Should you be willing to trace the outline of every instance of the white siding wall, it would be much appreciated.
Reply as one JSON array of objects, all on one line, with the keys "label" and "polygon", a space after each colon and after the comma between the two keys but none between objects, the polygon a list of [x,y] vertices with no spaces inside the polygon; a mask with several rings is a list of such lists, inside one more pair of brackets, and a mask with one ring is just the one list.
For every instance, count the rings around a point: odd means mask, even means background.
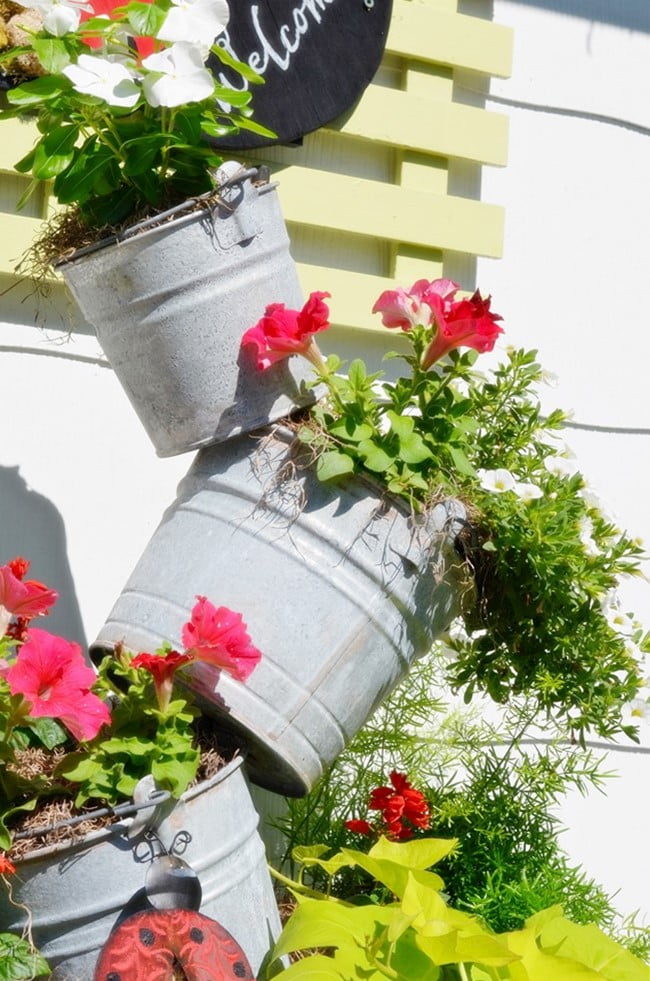
[{"label": "white siding wall", "polygon": [[[557,386],[545,393],[549,405],[574,411],[573,429],[567,435],[583,472],[623,527],[650,542],[650,400],[648,386],[650,327],[646,298],[650,255],[650,6],[646,0],[617,0],[613,3],[583,3],[578,0],[493,0],[494,20],[514,28],[515,46],[512,79],[492,82],[487,107],[510,114],[510,147],[508,168],[484,170],[482,192],[486,199],[506,206],[505,256],[499,261],[478,259],[477,282],[495,295],[494,307],[504,315],[508,339],[512,345],[538,348],[543,365],[558,376]],[[646,727],[641,751],[610,751],[607,766],[620,774],[608,784],[607,796],[594,792],[586,800],[575,794],[560,810],[567,829],[561,841],[571,856],[612,892],[621,889],[616,901],[623,912],[649,911],[650,727]],[[638,580],[625,587],[626,604],[650,627],[650,585]],[[559,12],[558,8],[603,16],[614,23]],[[480,0],[463,5],[469,12],[487,8]]]}]

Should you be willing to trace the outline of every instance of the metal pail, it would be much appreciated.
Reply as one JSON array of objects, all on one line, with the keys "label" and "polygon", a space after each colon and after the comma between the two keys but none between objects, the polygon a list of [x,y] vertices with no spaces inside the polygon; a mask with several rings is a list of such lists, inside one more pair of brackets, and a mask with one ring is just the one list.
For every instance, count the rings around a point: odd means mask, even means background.
[{"label": "metal pail", "polygon": [[252,352],[240,350],[241,335],[261,318],[268,304],[280,302],[293,309],[301,309],[303,298],[274,184],[253,182],[257,171],[243,171],[221,186],[219,201],[196,211],[195,200],[168,212],[168,222],[150,227],[154,218],[130,229],[119,240],[80,250],[58,266],[85,318],[94,326],[102,348],[160,456],[171,456],[252,430],[287,415],[293,408],[313,402],[313,394],[303,383],[314,376],[307,361],[295,355],[259,373]]},{"label": "metal pail", "polygon": [[247,769],[253,782],[282,794],[299,796],[307,792],[381,702],[454,617],[458,607],[457,556],[452,545],[466,514],[461,504],[453,500],[436,505],[426,517],[414,516],[371,483],[358,478],[332,486],[321,484],[310,467],[302,465],[291,437],[274,429],[263,438],[241,437],[199,453],[90,650],[95,660],[120,641],[134,651],[153,650],[165,642],[180,646],[181,631],[198,594],[242,614],[253,642],[264,658],[244,684],[205,664],[192,665],[190,683],[204,710],[246,747]]},{"label": "metal pail", "polygon": [[148,870],[160,852],[178,856],[198,875],[200,914],[216,921],[229,932],[244,953],[255,975],[281,927],[261,839],[257,831],[258,821],[239,756],[212,778],[188,790],[179,801],[160,805],[148,824],[156,832],[151,848],[142,834],[128,838],[136,818],[128,819],[74,841],[40,849],[16,864],[16,873],[11,880],[13,904],[4,889],[0,893],[0,930],[20,933],[28,920],[25,907],[30,911],[33,940],[53,968],[53,981],[92,981],[100,953],[115,926],[128,924],[128,917],[147,902],[142,901]]}]

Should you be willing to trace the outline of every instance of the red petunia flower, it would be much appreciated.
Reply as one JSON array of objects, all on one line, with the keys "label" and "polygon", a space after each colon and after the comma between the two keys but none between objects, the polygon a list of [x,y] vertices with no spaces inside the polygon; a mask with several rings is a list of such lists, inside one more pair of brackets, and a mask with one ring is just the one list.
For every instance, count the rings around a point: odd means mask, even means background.
[{"label": "red petunia flower", "polygon": [[322,357],[314,339],[314,334],[329,327],[329,310],[323,299],[331,295],[326,292],[312,292],[301,311],[287,309],[283,303],[275,303],[266,307],[265,314],[257,324],[243,334],[241,345],[255,348],[258,370],[264,370],[273,364],[294,354],[303,355],[317,367],[322,366]]},{"label": "red petunia flower", "polygon": [[7,874],[14,874],[16,870],[13,864],[4,854],[0,854],[0,876]]},{"label": "red petunia flower", "polygon": [[194,660],[190,653],[180,653],[173,650],[162,654],[140,653],[132,659],[131,666],[135,668],[141,668],[150,672],[153,678],[159,708],[163,713],[167,710],[171,698],[173,686],[173,677],[177,669]]},{"label": "red petunia flower", "polygon": [[227,671],[238,680],[245,681],[252,672],[261,659],[261,653],[252,643],[241,614],[232,611],[225,607],[217,608],[204,597],[198,596],[189,621],[183,627],[182,638],[187,654]]},{"label": "red petunia flower", "polygon": [[460,347],[469,347],[481,353],[493,350],[497,337],[504,331],[496,322],[502,320],[501,316],[490,311],[491,297],[482,298],[478,289],[472,297],[452,304],[450,310],[445,310],[443,301],[438,297],[432,295],[428,297],[432,307],[434,321],[436,329],[432,339],[422,358],[422,368],[426,370],[451,350]]},{"label": "red petunia flower", "polygon": [[89,690],[95,680],[95,672],[85,664],[80,646],[42,630],[33,628],[29,632],[29,638],[22,646],[14,663],[4,674],[12,694],[21,694],[29,706],[29,716],[33,718],[46,717],[59,719],[78,740],[89,740],[95,737],[103,725],[110,723],[110,713],[103,701]]}]

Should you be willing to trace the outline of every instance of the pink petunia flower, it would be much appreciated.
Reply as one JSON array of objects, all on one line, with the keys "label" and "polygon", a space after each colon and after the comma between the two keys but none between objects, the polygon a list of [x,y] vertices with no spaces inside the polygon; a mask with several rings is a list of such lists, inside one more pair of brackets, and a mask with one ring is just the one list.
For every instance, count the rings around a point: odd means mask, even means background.
[{"label": "pink petunia flower", "polygon": [[415,325],[431,326],[433,315],[432,303],[443,302],[443,308],[450,308],[453,297],[460,287],[448,278],[429,281],[423,279],[418,281],[407,291],[400,287],[394,290],[383,291],[372,308],[372,313],[381,313],[384,326],[391,328],[400,328],[404,331],[409,331]]},{"label": "pink petunia flower", "polygon": [[159,709],[165,713],[170,703],[173,687],[173,677],[177,669],[193,660],[192,654],[182,653],[172,650],[163,654],[139,653],[131,662],[131,666],[138,669],[142,668],[150,672],[153,677]]},{"label": "pink petunia flower", "polygon": [[58,593],[35,580],[22,580],[30,565],[25,559],[17,558],[0,567],[0,637],[5,634],[13,616],[27,621],[36,616],[47,614],[58,598]]},{"label": "pink petunia flower", "polygon": [[242,338],[242,346],[250,346],[255,348],[258,370],[264,370],[273,364],[294,354],[299,354],[307,358],[318,368],[323,364],[322,356],[314,340],[314,334],[329,328],[329,308],[322,300],[331,295],[326,292],[312,292],[301,311],[287,309],[283,303],[275,303],[266,307],[265,314],[257,324],[245,332]]},{"label": "pink petunia flower", "polygon": [[95,680],[95,673],[85,664],[79,645],[39,629],[34,628],[29,630],[29,638],[22,646],[12,667],[4,674],[12,694],[21,694],[29,706],[29,716],[33,718],[47,717],[59,719],[77,740],[89,740],[95,737],[103,725],[110,723],[110,713],[103,701],[89,690]]},{"label": "pink petunia flower", "polygon": [[432,306],[433,318],[436,329],[432,339],[422,358],[422,368],[426,370],[451,350],[460,347],[469,347],[481,353],[493,350],[497,338],[504,331],[497,323],[502,317],[490,311],[491,297],[482,298],[478,289],[471,298],[452,303],[449,308],[443,298],[430,293],[428,299]]},{"label": "pink petunia flower", "polygon": [[252,644],[241,614],[232,611],[225,607],[216,607],[204,597],[198,596],[198,601],[192,610],[190,621],[183,626],[182,638],[187,654],[227,671],[238,680],[245,681],[252,672],[261,659],[261,652]]}]

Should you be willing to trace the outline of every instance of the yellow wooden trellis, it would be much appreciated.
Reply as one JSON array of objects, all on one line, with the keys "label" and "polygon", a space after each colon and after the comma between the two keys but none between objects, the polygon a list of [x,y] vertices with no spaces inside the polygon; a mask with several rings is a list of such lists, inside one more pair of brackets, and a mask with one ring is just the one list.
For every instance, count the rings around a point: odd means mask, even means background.
[{"label": "yellow wooden trellis", "polygon": [[[384,58],[378,74],[354,109],[327,127],[306,137],[300,147],[274,147],[247,153],[246,157],[269,163],[275,178],[305,293],[315,289],[330,291],[333,320],[343,328],[378,328],[368,313],[377,295],[397,281],[406,286],[421,276],[433,277],[444,273],[446,258],[455,253],[499,257],[502,248],[504,215],[502,207],[448,193],[449,162],[455,160],[494,165],[506,164],[508,129],[506,116],[454,101],[455,73],[506,76],[510,73],[512,38],[510,29],[457,11],[456,0],[396,0]],[[0,283],[10,281],[19,258],[30,243],[51,206],[46,192],[34,198],[19,215],[15,206],[28,181],[13,172],[13,164],[29,150],[36,136],[32,125],[5,120],[0,143]]]}]

